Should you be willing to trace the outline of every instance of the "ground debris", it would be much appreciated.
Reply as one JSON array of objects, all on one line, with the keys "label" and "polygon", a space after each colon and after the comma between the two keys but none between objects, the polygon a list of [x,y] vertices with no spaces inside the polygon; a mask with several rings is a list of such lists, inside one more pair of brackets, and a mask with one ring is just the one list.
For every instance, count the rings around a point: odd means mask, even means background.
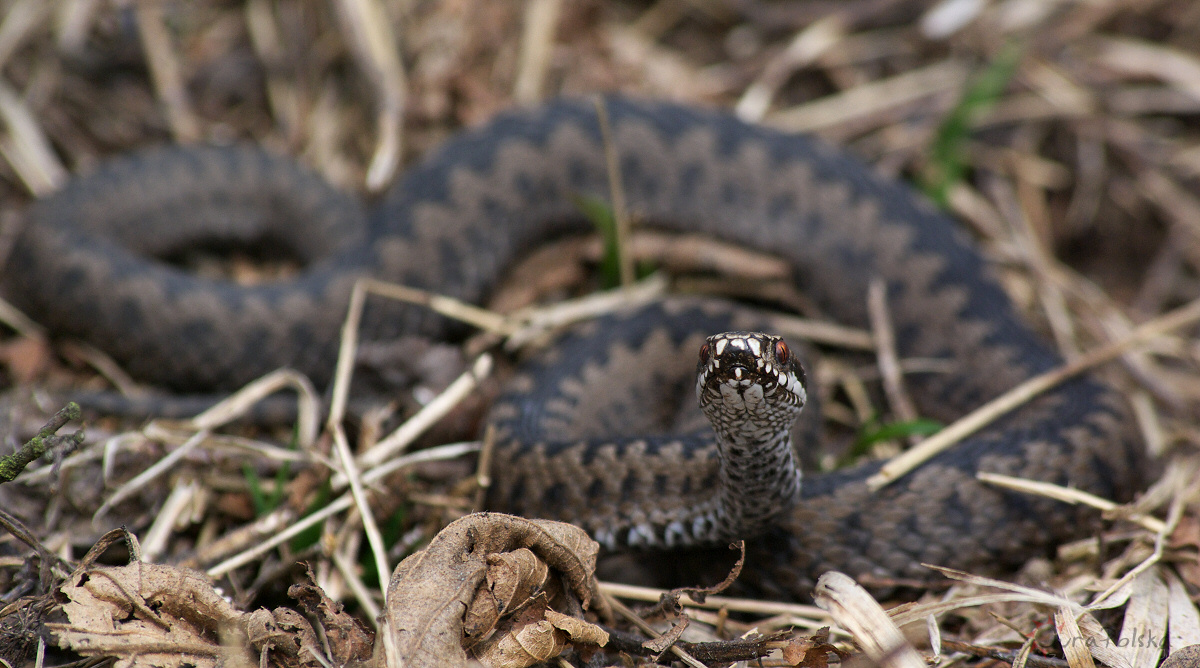
[{"label": "ground debris", "polygon": [[135,562],[121,567],[100,567],[76,573],[59,590],[66,601],[62,608],[69,622],[46,624],[61,647],[72,649],[85,656],[117,656],[116,668],[195,666],[199,668],[253,661],[241,622],[242,614],[217,593],[205,577],[197,572],[170,566]]},{"label": "ground debris", "polygon": [[[331,663],[342,666],[364,665],[371,658],[373,635],[345,613],[315,584],[295,585],[289,591],[322,626],[324,644],[305,615],[291,608],[261,609],[247,613],[238,610],[221,595],[203,574],[183,567],[135,562],[123,566],[80,569],[58,589],[67,621],[45,624],[56,644],[88,657],[116,657],[115,668],[157,668],[274,665],[286,668],[317,667]],[[326,646],[332,657],[325,657]]]},{"label": "ground debris", "polygon": [[462,518],[443,529],[423,552],[409,557],[396,567],[389,585],[386,617],[396,657],[412,668],[457,668],[468,664],[468,649],[475,659],[495,668],[520,668],[555,657],[569,645],[585,651],[607,644],[608,634],[581,616],[590,607],[596,589],[594,571],[598,545],[577,527],[557,522],[531,520],[495,513],[478,513]]}]

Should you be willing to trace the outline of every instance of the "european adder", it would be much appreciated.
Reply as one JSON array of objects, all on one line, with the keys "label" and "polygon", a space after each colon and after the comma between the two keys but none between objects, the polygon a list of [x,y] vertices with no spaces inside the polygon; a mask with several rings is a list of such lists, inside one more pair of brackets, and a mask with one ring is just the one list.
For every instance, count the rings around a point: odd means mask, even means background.
[{"label": "european adder", "polygon": [[[577,193],[605,196],[609,190],[599,124],[591,103],[566,101],[508,114],[454,138],[409,172],[370,211],[290,161],[249,147],[155,149],[117,158],[32,206],[3,276],[4,294],[56,333],[79,337],[103,349],[139,378],[179,390],[233,388],[279,366],[293,366],[321,382],[328,379],[349,290],[357,276],[369,275],[478,302],[484,299],[513,260],[543,240],[588,230],[571,199]],[[949,220],[898,184],[882,179],[844,153],[815,141],[741,123],[729,116],[670,104],[609,99],[607,107],[629,206],[648,227],[699,233],[777,255],[792,265],[795,280],[825,314],[850,325],[866,326],[866,287],[874,277],[885,280],[901,356],[944,359],[953,371],[908,378],[921,414],[949,420],[1061,361],[1018,318],[978,253]],[[1121,396],[1086,375],[1067,382],[991,425],[889,488],[870,494],[863,483],[878,465],[804,477],[800,501],[750,544],[747,576],[767,590],[804,597],[812,580],[827,568],[886,578],[928,578],[921,561],[966,569],[1010,566],[1088,529],[1089,511],[988,487],[973,477],[980,469],[1070,485],[1110,498],[1127,499],[1139,485],[1144,456]],[[614,326],[608,333],[573,334],[522,376],[494,411],[502,437],[490,503],[496,508],[578,522],[619,545],[642,516],[709,498],[716,473],[712,447],[698,432],[640,437],[627,430],[649,422],[637,416],[649,388],[694,386],[676,377],[680,364],[690,370],[702,335],[735,328],[737,317],[687,303],[668,304],[585,327]],[[255,240],[278,244],[307,263],[297,278],[248,287],[196,277],[157,260],[196,245],[230,245]],[[422,309],[372,301],[364,324],[368,339],[407,333],[446,334],[449,324]],[[609,423],[625,428],[620,434],[595,433]]]}]

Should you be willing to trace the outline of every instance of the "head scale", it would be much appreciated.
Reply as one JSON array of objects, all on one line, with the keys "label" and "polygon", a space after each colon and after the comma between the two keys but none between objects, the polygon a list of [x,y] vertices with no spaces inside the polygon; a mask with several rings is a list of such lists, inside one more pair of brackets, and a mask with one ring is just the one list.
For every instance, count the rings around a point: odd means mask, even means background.
[{"label": "head scale", "polygon": [[781,337],[751,332],[729,332],[708,337],[700,351],[697,369],[697,394],[702,408],[717,429],[724,427],[731,430],[772,429],[792,424],[807,400],[807,382],[803,368],[796,356]]}]

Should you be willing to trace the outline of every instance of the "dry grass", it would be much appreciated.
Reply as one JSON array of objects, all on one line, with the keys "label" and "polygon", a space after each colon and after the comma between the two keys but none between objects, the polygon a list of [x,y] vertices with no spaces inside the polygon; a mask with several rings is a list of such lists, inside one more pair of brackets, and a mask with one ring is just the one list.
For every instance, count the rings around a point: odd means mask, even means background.
[{"label": "dry grass", "polygon": [[[1120,347],[1142,325],[1200,297],[1200,29],[1200,5],[1186,0],[1088,2],[1012,0],[990,2],[659,0],[649,3],[541,0],[524,3],[334,1],[306,2],[187,3],[0,0],[0,260],[6,255],[25,203],[106,156],[153,142],[247,138],[297,155],[335,183],[364,193],[380,189],[401,168],[460,127],[480,122],[502,108],[555,95],[613,90],[730,108],[749,120],[822,135],[893,175],[921,183],[962,219],[985,250],[1018,306],[1076,367],[1103,355],[1120,360],[1102,370],[1127,391],[1150,449],[1168,464],[1138,512],[1164,509],[1157,534],[1107,535],[1064,547],[1055,563],[1031,562],[1022,580],[1052,579],[1059,591],[1044,600],[1027,590],[957,604],[923,600],[965,647],[1048,647],[1054,633],[1039,623],[1053,609],[1060,637],[1096,638],[1096,614],[1114,629],[1122,617],[1103,612],[1094,592],[1116,589],[1116,602],[1128,601],[1124,621],[1161,634],[1161,613],[1134,602],[1200,587],[1194,469],[1183,461],[1200,445],[1200,352],[1194,324],[1144,337],[1140,348]],[[336,419],[322,438],[306,427],[295,452],[268,438],[214,433],[217,421],[158,425],[133,433],[108,420],[90,425],[92,446],[0,489],[0,504],[37,525],[39,539],[57,553],[78,557],[116,518],[92,521],[99,507],[146,536],[151,556],[207,568],[214,577],[242,568],[237,599],[246,604],[280,591],[296,574],[290,563],[307,558],[329,596],[378,610],[378,583],[364,582],[358,563],[392,562],[443,522],[470,509],[471,492],[413,482],[366,508],[363,494],[397,466],[353,460]],[[33,389],[104,385],[96,374],[124,380],[95,355],[64,349],[65,365],[39,343],[37,326],[1,310],[0,368],[20,391],[8,393],[0,433],[26,435],[45,422],[39,407],[10,400]],[[333,502],[310,470],[288,478],[287,463],[303,460],[362,475],[338,478]],[[760,628],[825,623],[808,609],[765,606]],[[23,577],[17,561],[0,557],[0,591],[15,593]],[[386,414],[364,415],[359,446],[380,440]],[[994,584],[967,579],[946,596],[962,599]],[[404,464],[471,451],[449,447],[404,457]],[[374,518],[404,517],[397,530],[361,531]],[[906,362],[885,354],[884,376],[890,386]],[[831,406],[831,416],[852,423],[866,408]],[[465,464],[433,472],[450,480],[471,473]],[[321,540],[294,541],[309,527],[321,527]],[[1117,555],[1103,547],[1113,541],[1129,546]],[[319,498],[324,509],[297,523]],[[1167,558],[1181,561],[1177,571],[1158,567]],[[727,633],[746,628],[722,617]],[[1092,652],[1111,666],[1123,659]],[[157,519],[136,509],[163,508]],[[1085,659],[1067,652],[1073,668]]]}]

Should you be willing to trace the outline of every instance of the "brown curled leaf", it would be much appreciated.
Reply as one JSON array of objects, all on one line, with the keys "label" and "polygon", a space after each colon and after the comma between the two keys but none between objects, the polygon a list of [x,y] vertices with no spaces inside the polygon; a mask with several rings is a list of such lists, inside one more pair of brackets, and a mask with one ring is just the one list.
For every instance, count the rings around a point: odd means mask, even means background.
[{"label": "brown curled leaf", "polygon": [[522,668],[551,659],[559,654],[567,645],[567,633],[555,627],[544,615],[548,610],[543,599],[539,599],[536,603],[517,614],[505,619],[491,636],[473,647],[471,653],[474,658],[490,668]]},{"label": "brown curled leaf", "polygon": [[545,589],[549,575],[549,566],[526,547],[512,552],[487,555],[488,567],[487,582],[502,610],[510,612],[526,602],[537,592]]},{"label": "brown curled leaf", "polygon": [[87,656],[117,656],[116,668],[193,666],[203,668],[257,661],[247,650],[246,636],[239,622],[242,614],[220,596],[201,573],[175,567],[135,562],[122,567],[109,567],[78,571],[58,590],[67,600],[62,609],[69,621],[46,625],[61,646]]},{"label": "brown curled leaf", "polygon": [[579,618],[559,613],[546,607],[544,597],[539,597],[535,602],[517,615],[506,618],[495,634],[472,649],[472,655],[482,663],[493,668],[523,668],[552,659],[570,645],[583,649],[604,646],[608,640],[608,634],[599,627]]},{"label": "brown curled leaf", "polygon": [[549,567],[528,548],[521,548],[512,552],[487,555],[487,573],[484,586],[480,587],[469,607],[464,620],[464,635],[468,641],[467,646],[486,637],[494,629],[502,614],[513,614],[529,602],[534,594],[545,590],[553,581],[549,579]]},{"label": "brown curled leaf", "polygon": [[833,652],[843,661],[849,658],[850,654],[842,651],[830,642],[830,628],[826,626],[819,629],[811,636],[807,638],[798,638],[791,641],[782,649],[783,660],[790,665],[802,668],[827,668],[829,661],[828,653]]},{"label": "brown curled leaf", "polygon": [[368,660],[372,654],[375,637],[374,632],[363,625],[357,618],[344,612],[342,604],[329,598],[322,588],[315,584],[315,577],[309,568],[306,573],[313,584],[295,584],[288,588],[288,595],[299,602],[305,612],[320,624],[331,654],[337,665]]},{"label": "brown curled leaf", "polygon": [[319,668],[323,665],[315,658],[323,653],[319,638],[311,625],[304,616],[293,610],[285,608],[278,608],[273,611],[261,609],[245,614],[244,622],[249,641],[270,659],[271,665],[283,668]]},{"label": "brown curled leaf", "polygon": [[576,617],[559,613],[549,608],[545,613],[546,620],[559,629],[567,633],[569,640],[574,644],[588,644],[602,647],[607,644],[609,636],[601,627]]},{"label": "brown curled leaf", "polygon": [[[478,591],[491,598],[488,605],[500,608],[495,592],[487,584],[489,555],[512,552],[525,548],[548,566],[565,584],[579,606],[585,609],[590,605],[595,587],[593,576],[598,545],[577,527],[557,522],[527,519],[495,513],[478,513],[460,519],[443,529],[423,552],[410,556],[395,569],[388,587],[386,619],[393,649],[399,655],[390,658],[412,668],[458,668],[467,664],[468,658],[464,646],[464,619]],[[519,641],[533,643],[521,651],[532,656],[549,651],[553,644],[544,641],[564,632],[550,625],[542,631],[532,629]],[[537,611],[530,605],[519,616],[530,626],[544,620],[540,614],[528,618]],[[477,615],[472,621],[478,633],[484,615]]]},{"label": "brown curled leaf", "polygon": [[[259,665],[260,660],[284,668],[318,668],[329,665],[326,648],[334,653],[337,665],[362,664],[372,657],[372,636],[314,585],[296,585],[291,592],[321,626],[325,639],[321,639],[304,614],[288,608],[242,613],[225,600],[202,573],[176,566],[134,562],[122,567],[79,567],[57,591],[67,623],[46,624],[59,646],[90,657],[116,657],[117,668],[194,666],[198,668]],[[111,532],[98,546],[120,539],[121,532]],[[104,550],[93,548],[96,555]]]}]

